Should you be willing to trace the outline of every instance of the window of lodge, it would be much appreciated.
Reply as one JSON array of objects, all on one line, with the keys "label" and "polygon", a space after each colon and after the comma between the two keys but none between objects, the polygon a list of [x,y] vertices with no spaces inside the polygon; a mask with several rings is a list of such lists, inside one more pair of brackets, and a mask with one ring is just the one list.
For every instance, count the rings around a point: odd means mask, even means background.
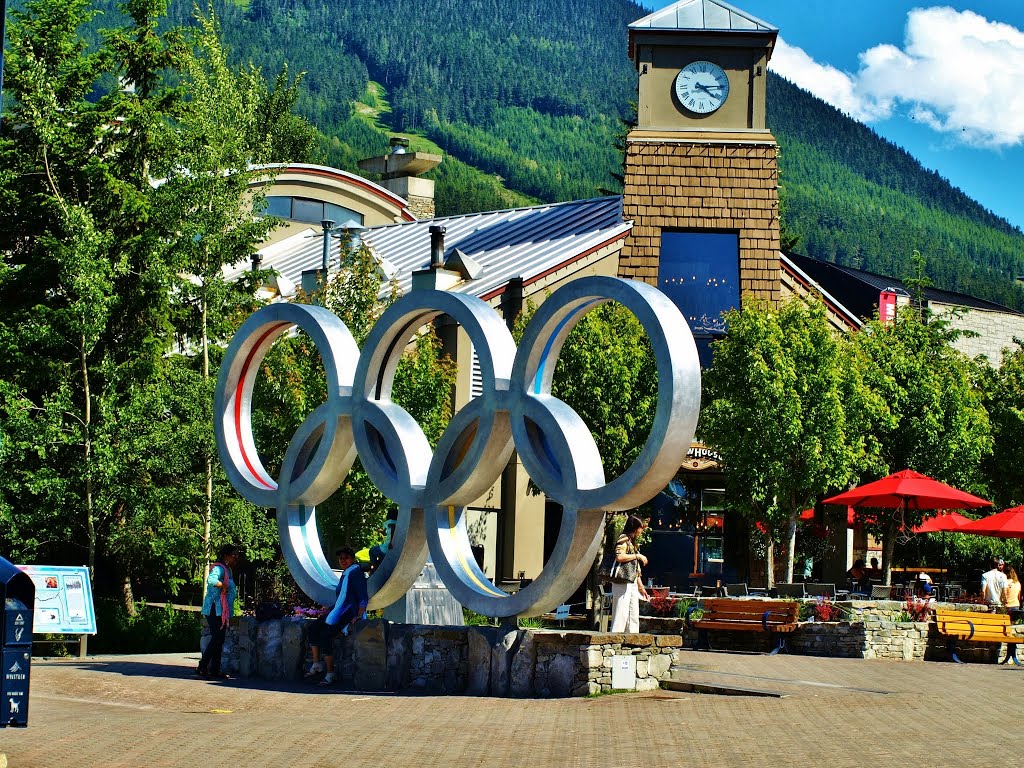
[{"label": "window of lodge", "polygon": [[702,365],[706,368],[710,363],[710,342],[726,331],[723,313],[740,307],[739,238],[736,232],[679,231],[663,231],[659,264],[658,286],[676,305],[684,315],[695,338]]},{"label": "window of lodge", "polygon": [[363,224],[364,218],[362,214],[348,208],[331,203],[307,198],[287,196],[266,196],[264,214],[290,220],[319,224],[323,220],[328,219],[334,221],[339,227],[349,222],[354,221],[359,224]]}]

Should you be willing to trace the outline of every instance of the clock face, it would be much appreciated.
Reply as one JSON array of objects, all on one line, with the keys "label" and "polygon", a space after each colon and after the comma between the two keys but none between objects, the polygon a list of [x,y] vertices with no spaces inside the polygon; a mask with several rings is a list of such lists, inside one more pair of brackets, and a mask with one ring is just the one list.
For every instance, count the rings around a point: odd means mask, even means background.
[{"label": "clock face", "polygon": [[675,92],[680,104],[688,110],[698,114],[709,114],[720,108],[725,102],[729,93],[729,82],[726,74],[720,66],[708,61],[695,61],[685,66],[679,73],[675,82]]}]

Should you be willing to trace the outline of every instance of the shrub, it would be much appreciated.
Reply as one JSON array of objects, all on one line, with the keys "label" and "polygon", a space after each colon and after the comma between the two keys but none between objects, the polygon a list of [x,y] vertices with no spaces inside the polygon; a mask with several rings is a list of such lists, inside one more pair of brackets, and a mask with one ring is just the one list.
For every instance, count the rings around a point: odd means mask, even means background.
[{"label": "shrub", "polygon": [[678,600],[676,604],[676,616],[685,619],[689,622],[698,621],[704,616],[704,611],[700,608],[697,600],[693,598],[684,598]]},{"label": "shrub", "polygon": [[171,653],[197,650],[199,647],[203,618],[200,612],[179,610],[172,607],[147,607],[144,602],[137,604],[136,616],[131,616],[117,600],[100,598],[96,602],[97,624],[98,634],[89,640],[89,650],[94,653]]},{"label": "shrub", "polygon": [[828,597],[823,596],[818,598],[812,605],[813,613],[816,621],[822,622],[839,621],[842,617],[842,609],[831,601]]},{"label": "shrub", "polygon": [[930,612],[930,605],[929,600],[912,596],[907,596],[904,607],[901,613],[899,621],[904,621],[923,622],[928,621]]}]

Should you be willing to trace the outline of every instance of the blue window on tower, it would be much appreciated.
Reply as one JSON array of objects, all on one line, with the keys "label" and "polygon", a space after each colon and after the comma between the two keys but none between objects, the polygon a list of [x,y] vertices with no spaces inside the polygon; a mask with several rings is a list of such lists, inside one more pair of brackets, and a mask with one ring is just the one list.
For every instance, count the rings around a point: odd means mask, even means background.
[{"label": "blue window on tower", "polygon": [[659,265],[658,286],[676,305],[684,315],[695,338],[702,366],[707,367],[711,361],[710,342],[726,332],[723,313],[740,306],[739,253],[737,233],[708,232],[682,232],[664,231],[662,235]]}]

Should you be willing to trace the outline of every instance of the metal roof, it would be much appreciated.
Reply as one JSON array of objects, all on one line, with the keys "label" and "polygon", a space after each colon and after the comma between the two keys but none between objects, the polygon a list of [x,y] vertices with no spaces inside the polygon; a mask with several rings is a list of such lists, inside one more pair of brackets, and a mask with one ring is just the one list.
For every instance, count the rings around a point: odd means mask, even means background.
[{"label": "metal roof", "polygon": [[778,33],[778,28],[751,15],[721,0],[681,0],[675,4],[668,6],[630,24],[629,29],[691,30],[714,31],[752,31]]},{"label": "metal roof", "polygon": [[809,288],[817,292],[825,303],[851,328],[858,329],[863,326],[863,320],[835,297],[822,285],[798,265],[792,257],[781,250],[779,254],[783,268],[789,272]]},{"label": "metal roof", "polygon": [[[794,253],[785,253],[786,257],[828,291],[846,307],[861,317],[868,319],[877,309],[880,291],[891,290],[910,294],[909,290],[901,280],[845,266],[821,261]],[[994,302],[960,293],[929,287],[923,289],[923,297],[930,303],[940,303],[998,312],[1022,314],[1013,309]]]},{"label": "metal roof", "polygon": [[[412,272],[430,266],[430,225],[445,226],[445,255],[451,256],[455,247],[482,267],[478,277],[456,284],[451,290],[488,298],[500,293],[510,279],[520,277],[527,283],[625,236],[632,225],[622,219],[622,196],[610,196],[587,200],[445,217],[373,227],[362,231],[361,238],[382,262],[382,273],[394,277],[402,293],[410,292]],[[318,229],[311,228],[261,249],[262,268],[273,268],[296,285],[300,285],[302,271],[320,268],[322,261],[323,236]],[[241,274],[246,265],[229,271],[228,278]]]}]

